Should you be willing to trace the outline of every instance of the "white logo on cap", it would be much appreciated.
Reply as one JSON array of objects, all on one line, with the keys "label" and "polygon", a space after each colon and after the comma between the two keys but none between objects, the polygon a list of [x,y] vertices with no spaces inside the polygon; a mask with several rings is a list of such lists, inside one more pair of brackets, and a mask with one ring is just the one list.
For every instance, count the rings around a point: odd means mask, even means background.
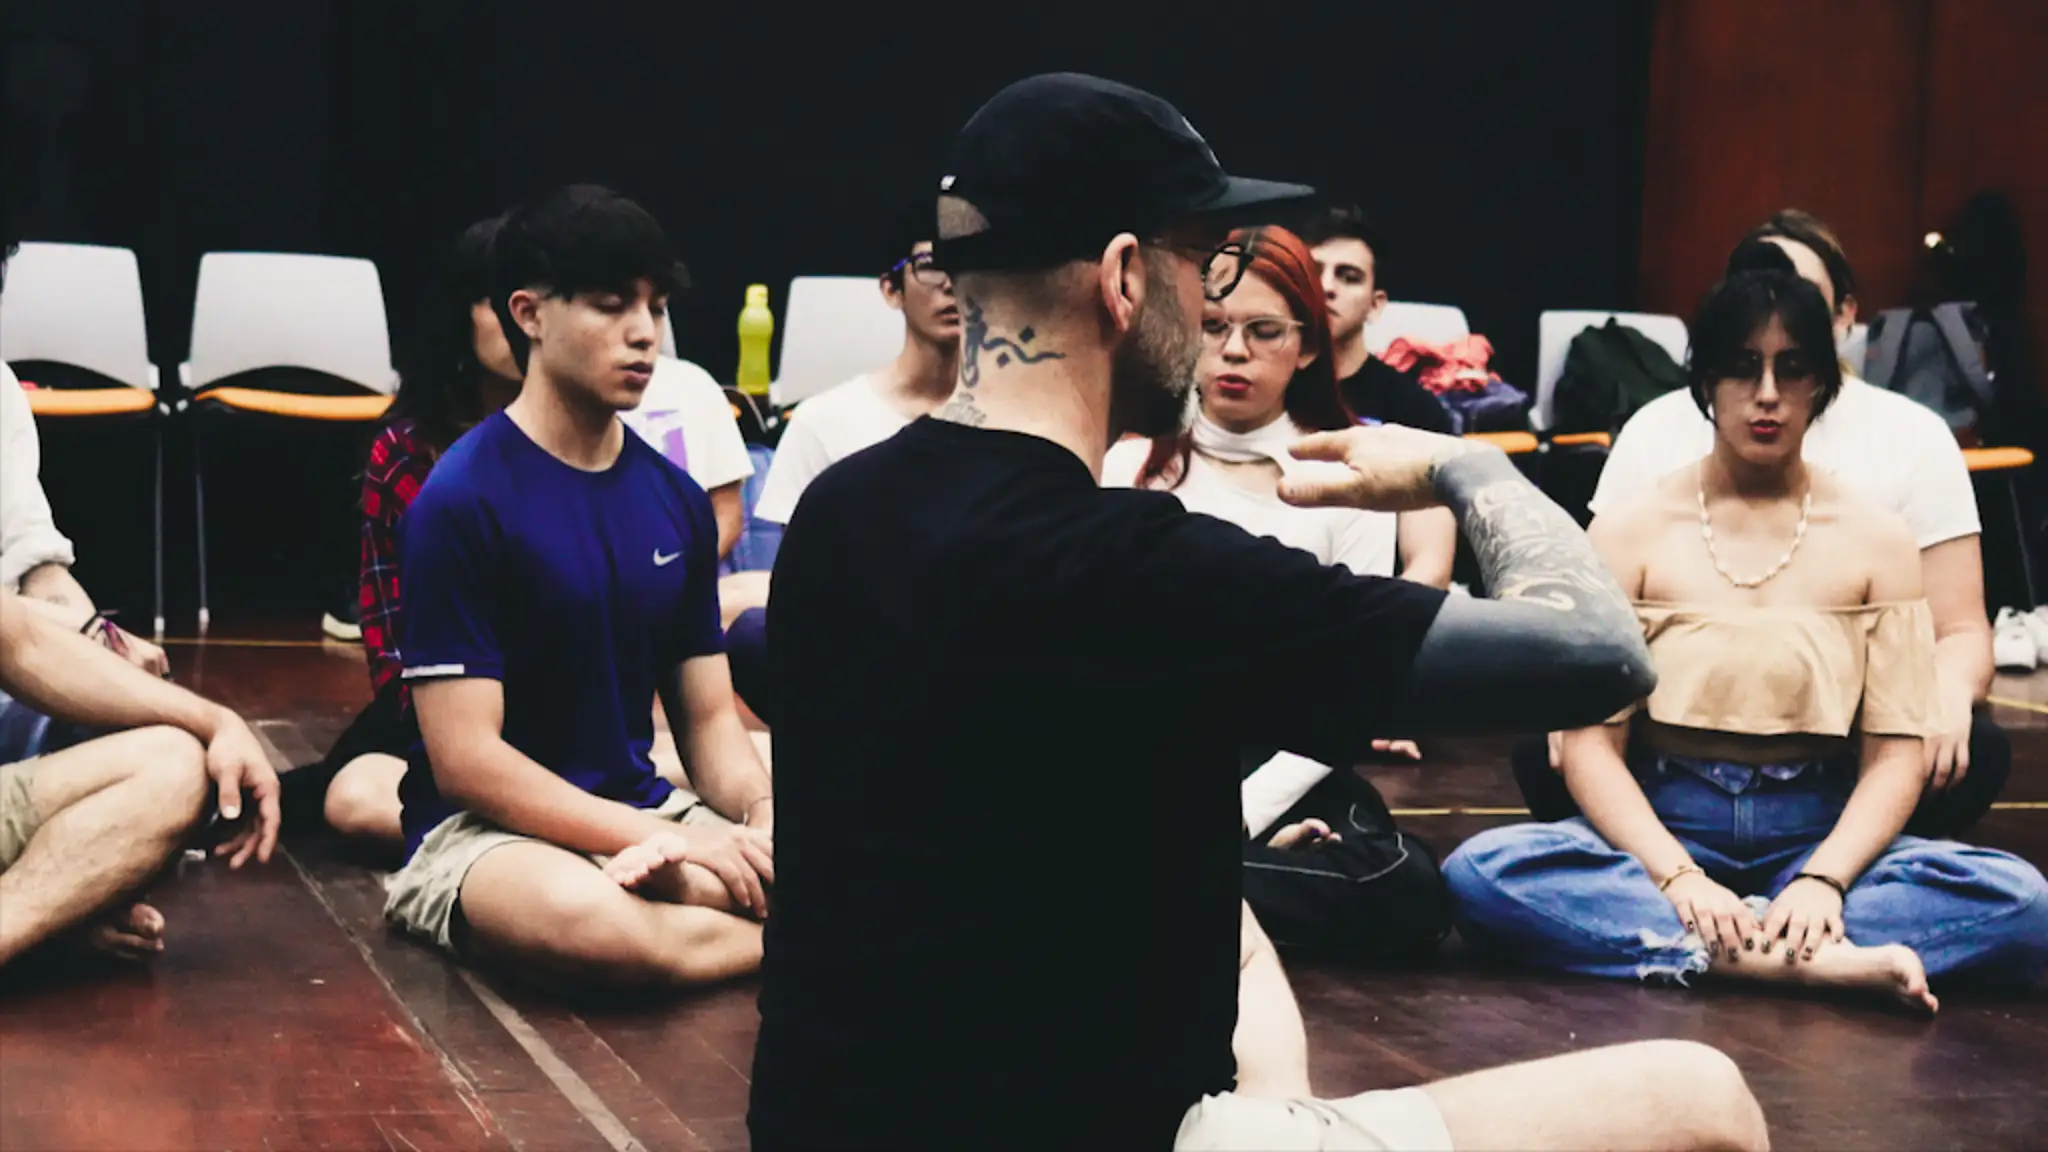
[{"label": "white logo on cap", "polygon": [[949,191],[955,182],[955,176],[951,175],[947,175],[942,178],[939,186],[941,191]]}]

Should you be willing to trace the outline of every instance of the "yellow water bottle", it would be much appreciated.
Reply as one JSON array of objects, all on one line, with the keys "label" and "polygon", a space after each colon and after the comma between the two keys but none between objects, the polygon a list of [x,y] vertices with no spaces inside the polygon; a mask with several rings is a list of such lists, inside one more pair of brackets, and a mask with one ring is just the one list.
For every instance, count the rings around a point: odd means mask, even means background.
[{"label": "yellow water bottle", "polygon": [[774,327],[774,318],[769,306],[768,289],[763,283],[747,286],[744,305],[738,319],[739,358],[735,384],[740,391],[749,395],[765,397],[770,390],[770,348]]}]

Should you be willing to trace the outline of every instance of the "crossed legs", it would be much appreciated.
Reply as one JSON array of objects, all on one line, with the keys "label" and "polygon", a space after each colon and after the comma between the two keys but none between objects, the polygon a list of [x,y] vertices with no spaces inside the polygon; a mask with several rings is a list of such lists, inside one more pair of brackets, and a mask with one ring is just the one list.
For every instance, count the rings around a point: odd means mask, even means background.
[{"label": "crossed legs", "polygon": [[722,885],[699,878],[650,899],[618,886],[586,857],[537,841],[521,841],[490,849],[471,866],[460,888],[459,909],[468,934],[462,945],[477,957],[554,986],[653,988],[692,986],[721,981],[758,970],[762,954],[762,925],[731,912]]},{"label": "crossed legs", "polygon": [[[1472,1073],[1421,1086],[1457,1152],[1573,1152],[1582,1148],[1750,1152],[1769,1148],[1766,1122],[1740,1071],[1729,1058],[1711,1047],[1682,1041],[1649,1041],[1594,1049]],[[1346,1100],[1312,1101],[1308,1086],[1306,1040],[1302,1018],[1274,949],[1247,906],[1242,917],[1239,1020],[1232,1044],[1240,1065],[1235,1097],[1208,1100],[1191,1112],[1176,1147],[1189,1150],[1243,1147],[1376,1147],[1342,1142],[1344,1129],[1398,1140],[1412,1132],[1413,1107],[1394,1094],[1369,1093]]]},{"label": "crossed legs", "polygon": [[1425,1085],[1421,1088],[1438,1107],[1457,1152],[1568,1152],[1572,1150],[1761,1150],[1770,1147],[1765,1120],[1739,1069],[1727,1056],[1710,1047],[1692,1042],[1660,1040],[1617,1045],[1490,1069]]},{"label": "crossed legs", "polygon": [[202,745],[189,734],[167,727],[149,727],[98,738],[6,770],[25,775],[25,798],[33,830],[19,856],[0,876],[0,967],[38,945],[113,909],[114,915],[101,940],[128,953],[145,954],[157,950],[162,918],[146,906],[118,907],[171,860],[204,811],[208,790]]}]

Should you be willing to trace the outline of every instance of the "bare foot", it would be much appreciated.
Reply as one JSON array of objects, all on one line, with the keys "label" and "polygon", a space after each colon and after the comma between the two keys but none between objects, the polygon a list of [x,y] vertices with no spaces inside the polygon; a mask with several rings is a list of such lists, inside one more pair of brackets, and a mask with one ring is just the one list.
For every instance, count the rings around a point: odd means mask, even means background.
[{"label": "bare foot", "polygon": [[147,961],[163,951],[164,916],[149,904],[137,903],[122,910],[111,912],[97,922],[87,925],[78,936],[80,944],[90,950],[127,961]]},{"label": "bare foot", "polygon": [[1750,955],[1742,964],[1746,969],[1779,969],[1786,980],[1818,986],[1863,989],[1889,995],[1909,1010],[1931,1014],[1939,1011],[1938,999],[1930,992],[1922,961],[1911,948],[1898,944],[1865,947],[1841,940],[1827,942],[1816,950],[1812,959],[1787,963],[1774,952],[1767,958]]},{"label": "bare foot", "polygon": [[1939,1011],[1939,1002],[1929,989],[1922,961],[1912,949],[1900,944],[1861,948],[1845,942],[1839,942],[1832,947],[1853,953],[1849,963],[1861,970],[1854,984],[1890,994],[1906,1009],[1934,1014]]}]

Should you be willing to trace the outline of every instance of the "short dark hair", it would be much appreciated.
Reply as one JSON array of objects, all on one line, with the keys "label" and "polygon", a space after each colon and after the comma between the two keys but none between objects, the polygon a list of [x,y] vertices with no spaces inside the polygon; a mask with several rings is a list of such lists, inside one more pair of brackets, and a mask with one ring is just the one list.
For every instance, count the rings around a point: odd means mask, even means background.
[{"label": "short dark hair", "polygon": [[910,255],[917,243],[934,241],[936,236],[936,199],[928,195],[905,201],[890,220],[878,262],[882,273],[898,291],[902,290],[904,269],[896,265]]},{"label": "short dark hair", "polygon": [[1857,294],[1856,278],[1839,239],[1830,227],[1812,214],[1796,208],[1787,208],[1777,212],[1745,237],[1745,241],[1780,238],[1794,241],[1812,250],[1825,266],[1832,286],[1835,305],[1838,309],[1843,301]]},{"label": "short dark hair", "polygon": [[516,291],[533,289],[563,300],[585,292],[625,290],[642,278],[650,281],[657,296],[674,296],[689,286],[688,271],[674,255],[662,226],[643,207],[607,187],[572,184],[523,203],[507,213],[491,246],[490,296],[516,363],[525,370],[530,343],[511,316],[508,299]]},{"label": "short dark hair", "polygon": [[1312,249],[1334,239],[1354,239],[1363,243],[1373,255],[1373,282],[1376,289],[1384,289],[1386,260],[1384,235],[1357,204],[1322,204],[1311,211],[1298,231],[1299,236]]},{"label": "short dark hair", "polygon": [[1701,412],[1711,418],[1711,392],[1737,354],[1770,319],[1777,318],[1794,346],[1812,357],[1816,381],[1813,417],[1817,419],[1837,397],[1842,385],[1842,371],[1835,350],[1831,311],[1817,286],[1792,272],[1789,267],[1735,272],[1715,286],[1700,303],[1691,324],[1687,373],[1689,390]]}]

